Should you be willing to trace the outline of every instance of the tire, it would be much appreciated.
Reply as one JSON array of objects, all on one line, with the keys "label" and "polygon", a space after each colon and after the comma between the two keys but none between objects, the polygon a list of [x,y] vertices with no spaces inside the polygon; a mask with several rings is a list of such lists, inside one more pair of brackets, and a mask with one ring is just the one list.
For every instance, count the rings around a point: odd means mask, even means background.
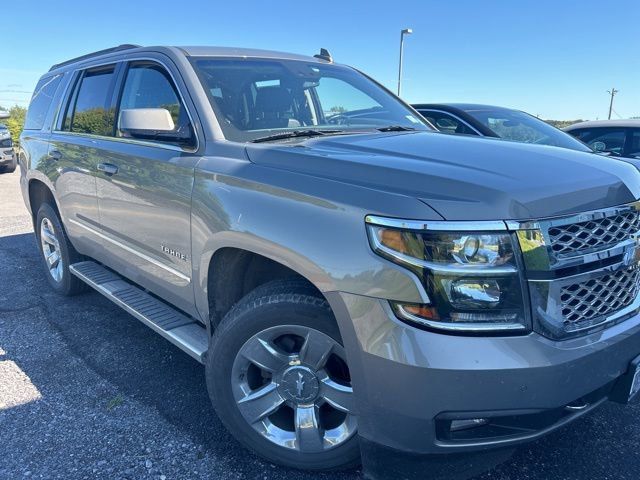
[{"label": "tire", "polygon": [[10,166],[4,167],[4,173],[14,173],[17,167],[17,160],[14,155],[14,159],[13,162]]},{"label": "tire", "polygon": [[0,173],[12,173],[16,170],[17,166],[17,159],[15,155],[14,154],[13,162],[9,165],[0,167]]},{"label": "tire", "polygon": [[[57,213],[52,206],[47,203],[42,203],[39,208],[36,219],[36,237],[47,279],[52,288],[59,294],[69,296],[81,293],[87,290],[87,285],[69,272],[69,266],[84,259],[70,243]],[[47,261],[47,257],[54,258]]]},{"label": "tire", "polygon": [[[224,318],[214,333],[205,364],[208,393],[222,422],[240,443],[272,463],[307,470],[332,470],[355,467],[361,462],[355,415],[351,414],[354,402],[346,360],[338,327],[328,303],[309,285],[295,279],[273,281],[258,288],[239,301]],[[271,402],[267,409],[255,403],[254,398]]]}]

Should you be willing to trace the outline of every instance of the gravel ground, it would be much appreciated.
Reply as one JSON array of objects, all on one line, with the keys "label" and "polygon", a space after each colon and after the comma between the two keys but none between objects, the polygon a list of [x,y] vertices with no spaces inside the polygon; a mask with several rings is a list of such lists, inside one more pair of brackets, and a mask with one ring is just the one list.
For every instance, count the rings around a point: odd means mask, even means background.
[{"label": "gravel ground", "polygon": [[[30,221],[20,197],[17,173],[0,175],[0,417],[0,479],[35,478],[129,478],[182,479],[193,478],[234,479],[325,479],[360,480],[359,471],[336,474],[307,474],[270,465],[241,448],[222,426],[210,408],[205,388],[203,367],[96,293],[62,299],[49,290],[39,260]],[[608,404],[591,415],[542,440],[519,449],[509,461],[476,480],[557,479],[637,479],[640,468],[640,404],[625,407]]]}]

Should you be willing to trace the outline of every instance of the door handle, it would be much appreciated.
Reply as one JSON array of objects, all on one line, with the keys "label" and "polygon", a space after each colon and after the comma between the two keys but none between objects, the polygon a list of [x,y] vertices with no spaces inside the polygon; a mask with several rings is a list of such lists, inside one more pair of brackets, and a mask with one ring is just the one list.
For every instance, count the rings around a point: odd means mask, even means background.
[{"label": "door handle", "polygon": [[117,174],[119,170],[117,166],[109,163],[99,163],[97,166],[97,170],[102,172],[110,176]]},{"label": "door handle", "polygon": [[49,158],[55,161],[59,161],[62,157],[62,153],[60,151],[56,150],[51,150],[48,155]]}]

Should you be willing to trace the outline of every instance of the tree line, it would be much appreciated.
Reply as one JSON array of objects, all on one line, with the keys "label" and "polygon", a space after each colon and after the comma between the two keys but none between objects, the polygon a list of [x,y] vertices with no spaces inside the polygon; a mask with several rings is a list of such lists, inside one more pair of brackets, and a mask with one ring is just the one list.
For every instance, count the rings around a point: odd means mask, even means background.
[{"label": "tree line", "polygon": [[9,118],[0,121],[0,123],[4,123],[8,128],[11,135],[13,141],[15,145],[19,145],[19,137],[22,132],[26,115],[26,108],[16,105],[8,109],[0,108],[0,110],[8,111],[9,115]]}]

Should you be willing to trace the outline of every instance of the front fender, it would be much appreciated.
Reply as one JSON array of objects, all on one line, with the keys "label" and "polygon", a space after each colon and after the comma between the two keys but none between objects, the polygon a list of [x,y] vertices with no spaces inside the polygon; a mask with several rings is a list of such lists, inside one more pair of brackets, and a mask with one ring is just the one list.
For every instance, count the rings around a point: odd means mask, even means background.
[{"label": "front fender", "polygon": [[227,173],[215,173],[201,170],[202,163],[196,173],[192,205],[192,245],[193,273],[196,305],[203,318],[208,318],[207,277],[211,260],[216,251],[229,247],[246,250],[266,257],[290,268],[312,283],[323,293],[338,291],[408,302],[426,302],[426,295],[417,277],[408,271],[375,255],[369,246],[364,221],[365,215],[375,212],[421,218],[431,214],[425,205],[412,198],[385,194],[360,187],[245,163],[236,162]]}]

